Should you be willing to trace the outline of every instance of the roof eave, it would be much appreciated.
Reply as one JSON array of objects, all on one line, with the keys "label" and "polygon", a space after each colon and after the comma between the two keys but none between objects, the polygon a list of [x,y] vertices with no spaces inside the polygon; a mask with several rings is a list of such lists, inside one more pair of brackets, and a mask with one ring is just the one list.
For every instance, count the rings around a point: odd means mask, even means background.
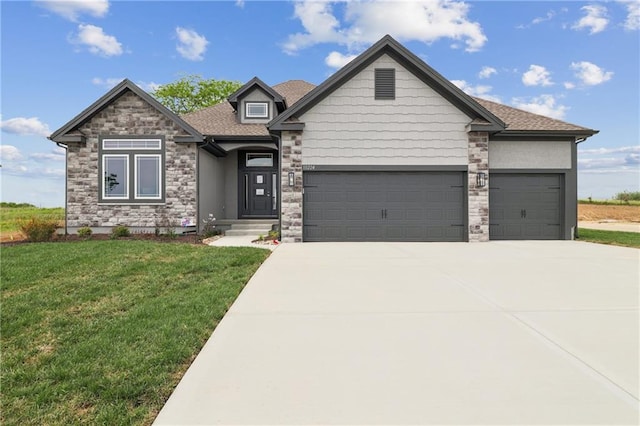
[{"label": "roof eave", "polygon": [[123,94],[125,90],[130,90],[162,114],[171,120],[193,138],[202,141],[203,135],[190,125],[128,79],[125,79],[117,85],[66,124],[51,134],[50,139],[55,142],[69,136],[67,133],[82,125]]},{"label": "roof eave", "polygon": [[386,35],[360,55],[335,73],[330,77],[299,100],[291,107],[274,119],[269,125],[270,130],[279,130],[285,121],[293,116],[300,116],[328,94],[324,94],[335,86],[339,86],[359,72],[371,62],[384,53],[389,54],[417,75],[428,85],[427,79],[433,82],[438,92],[467,113],[479,116],[501,130],[507,127],[505,123],[442,76],[436,71],[390,36]]},{"label": "roof eave", "polygon": [[556,136],[559,137],[573,137],[586,138],[599,133],[599,130],[587,129],[582,130],[505,130],[497,134],[499,137],[510,136],[533,137],[537,136],[552,137]]},{"label": "roof eave", "polygon": [[53,141],[53,142],[65,144],[70,143],[85,143],[86,139],[87,138],[83,135],[78,134],[66,135],[62,134],[64,135],[55,136],[55,138],[53,134],[47,138]]}]

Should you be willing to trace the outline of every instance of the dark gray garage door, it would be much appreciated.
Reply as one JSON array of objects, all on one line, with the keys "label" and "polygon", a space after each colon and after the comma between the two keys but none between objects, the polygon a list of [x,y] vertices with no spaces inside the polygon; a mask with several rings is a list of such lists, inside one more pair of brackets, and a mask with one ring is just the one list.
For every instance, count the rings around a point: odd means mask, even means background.
[{"label": "dark gray garage door", "polygon": [[464,174],[460,172],[308,172],[304,171],[304,241],[463,241],[465,237],[464,190]]},{"label": "dark gray garage door", "polygon": [[490,215],[490,240],[537,240],[560,239],[562,230],[561,223],[563,215],[562,207],[563,181],[562,175],[556,174],[501,174],[493,173],[490,177],[489,211]]}]

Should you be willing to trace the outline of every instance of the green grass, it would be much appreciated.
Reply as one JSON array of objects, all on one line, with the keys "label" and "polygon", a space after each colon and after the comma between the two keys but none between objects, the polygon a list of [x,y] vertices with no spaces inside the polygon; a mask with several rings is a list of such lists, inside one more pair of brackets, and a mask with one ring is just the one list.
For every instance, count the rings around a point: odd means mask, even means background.
[{"label": "green grass", "polygon": [[583,204],[606,205],[620,205],[625,206],[629,205],[634,206],[640,206],[640,201],[634,200],[625,201],[613,199],[609,200],[597,200],[579,199],[578,202],[579,204]]},{"label": "green grass", "polygon": [[150,424],[157,414],[190,363],[251,276],[268,255],[269,251],[252,248],[226,248],[141,241],[109,241],[66,243],[38,243],[2,247],[0,253],[1,267],[0,324],[2,357],[0,398],[2,405],[0,425],[130,424]]},{"label": "green grass", "polygon": [[598,230],[580,228],[578,231],[579,240],[582,241],[630,247],[640,248],[640,233]]},{"label": "green grass", "polygon": [[64,220],[64,208],[40,208],[26,204],[4,203],[4,202],[0,204],[0,233],[14,232],[19,231],[19,224],[20,220],[27,220],[36,217],[42,219],[52,219],[62,221]]}]

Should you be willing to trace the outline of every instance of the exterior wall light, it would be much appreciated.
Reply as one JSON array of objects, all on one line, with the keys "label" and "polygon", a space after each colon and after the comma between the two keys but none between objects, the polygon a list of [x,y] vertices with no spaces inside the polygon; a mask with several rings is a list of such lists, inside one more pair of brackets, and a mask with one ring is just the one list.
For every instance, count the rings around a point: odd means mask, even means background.
[{"label": "exterior wall light", "polygon": [[295,184],[295,175],[293,171],[289,171],[291,172],[288,172],[288,185],[289,187],[293,187]]},{"label": "exterior wall light", "polygon": [[486,186],[486,173],[482,172],[478,172],[476,176],[476,185],[478,188],[482,188]]}]

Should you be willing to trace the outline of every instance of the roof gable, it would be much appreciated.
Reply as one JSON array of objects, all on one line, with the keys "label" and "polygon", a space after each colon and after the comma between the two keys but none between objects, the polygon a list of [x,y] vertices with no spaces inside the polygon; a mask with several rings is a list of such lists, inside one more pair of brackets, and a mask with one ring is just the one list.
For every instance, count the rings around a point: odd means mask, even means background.
[{"label": "roof gable", "polygon": [[[505,129],[505,123],[433,69],[390,36],[387,35],[311,91],[292,107],[288,109],[269,123],[269,129],[274,130],[283,130],[288,128],[287,120],[299,116],[307,111],[382,55],[387,54],[415,75],[479,124],[471,124],[472,130],[476,130],[473,126],[478,126],[482,131],[497,132]],[[291,125],[299,126],[299,122]]]},{"label": "roof gable", "polygon": [[176,142],[202,142],[204,138],[201,133],[163,105],[128,79],[125,79],[70,121],[50,135],[48,139],[60,143],[83,142],[82,135],[75,135],[70,133],[91,119],[105,108],[112,103],[126,92],[131,91],[173,122],[187,133],[190,136],[175,137]]},{"label": "roof gable", "polygon": [[257,77],[256,76],[228,97],[228,101],[235,110],[237,109],[238,100],[251,91],[256,87],[257,87],[263,91],[273,99],[277,106],[279,112],[283,111],[286,107],[285,99],[277,92]]}]

